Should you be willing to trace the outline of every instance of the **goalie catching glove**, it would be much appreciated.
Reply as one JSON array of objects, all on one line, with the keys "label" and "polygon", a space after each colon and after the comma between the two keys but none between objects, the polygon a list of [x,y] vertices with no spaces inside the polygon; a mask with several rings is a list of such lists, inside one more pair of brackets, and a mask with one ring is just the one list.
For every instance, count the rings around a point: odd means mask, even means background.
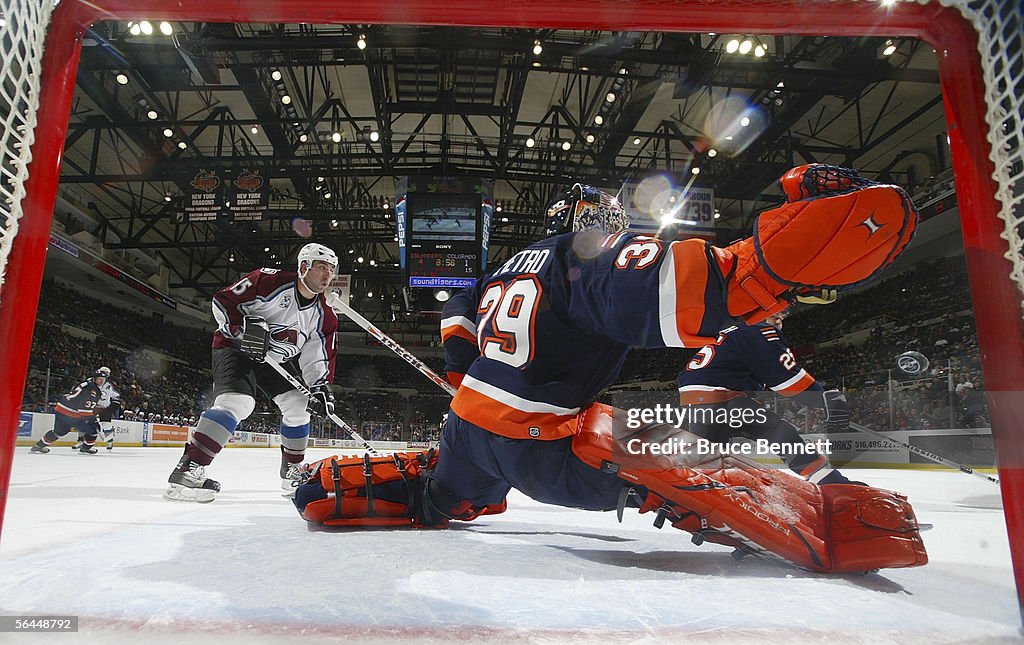
[{"label": "goalie catching glove", "polygon": [[266,320],[258,316],[246,315],[244,319],[240,349],[250,359],[257,362],[264,362],[269,349],[270,337],[270,330]]},{"label": "goalie catching glove", "polygon": [[330,384],[326,383],[320,383],[310,388],[311,396],[307,405],[307,411],[320,418],[325,419],[334,414],[335,402]]}]

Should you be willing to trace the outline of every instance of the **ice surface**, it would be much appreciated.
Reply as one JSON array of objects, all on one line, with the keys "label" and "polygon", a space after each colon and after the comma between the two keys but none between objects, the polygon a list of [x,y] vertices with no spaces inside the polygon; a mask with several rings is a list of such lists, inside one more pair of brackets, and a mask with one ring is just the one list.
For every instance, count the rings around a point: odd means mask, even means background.
[{"label": "ice surface", "polygon": [[[997,486],[952,471],[854,470],[857,479],[908,494],[920,520],[936,526],[923,535],[932,561],[927,567],[848,576],[816,575],[754,558],[736,562],[727,548],[715,545],[693,546],[684,532],[652,527],[653,516],[628,512],[620,526],[612,513],[592,513],[542,505],[517,494],[510,495],[508,512],[442,531],[310,531],[278,490],[278,453],[262,449],[226,449],[208,472],[224,486],[215,503],[204,505],[166,502],[159,497],[181,449],[119,448],[88,457],[57,446],[46,456],[18,447],[0,545],[0,614],[73,614],[82,617],[79,634],[0,635],[0,642],[178,642],[189,634],[223,643],[357,640],[379,642],[404,640],[522,642],[699,640],[709,642],[994,642],[1020,639],[1020,624]],[[326,457],[331,451],[313,450],[310,458]]]}]

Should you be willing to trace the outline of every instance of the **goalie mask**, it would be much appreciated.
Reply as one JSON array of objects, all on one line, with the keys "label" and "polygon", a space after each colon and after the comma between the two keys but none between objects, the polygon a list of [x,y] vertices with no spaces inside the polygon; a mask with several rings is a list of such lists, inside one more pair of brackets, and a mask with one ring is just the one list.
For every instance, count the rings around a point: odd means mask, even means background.
[{"label": "goalie mask", "polygon": [[568,191],[549,205],[545,215],[546,225],[545,236],[549,237],[565,233],[589,230],[596,230],[606,233],[615,233],[627,230],[629,223],[628,218],[621,205],[616,198],[593,187],[577,183]]}]

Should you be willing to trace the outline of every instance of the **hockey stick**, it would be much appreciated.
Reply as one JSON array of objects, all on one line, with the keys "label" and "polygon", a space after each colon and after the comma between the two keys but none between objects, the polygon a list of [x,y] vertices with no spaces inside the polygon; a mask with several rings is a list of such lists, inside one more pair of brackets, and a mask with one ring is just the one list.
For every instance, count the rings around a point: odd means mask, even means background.
[{"label": "hockey stick", "polygon": [[456,389],[432,370],[424,363],[401,345],[381,331],[360,314],[353,309],[335,292],[331,292],[327,297],[327,304],[337,312],[340,312],[357,324],[362,328],[436,384],[451,396],[455,395]]},{"label": "hockey stick", "polygon": [[940,456],[912,445],[887,436],[856,423],[851,422],[850,427],[856,430],[870,435],[874,437],[905,448],[914,453],[953,469],[999,484],[999,479],[974,470],[968,467],[944,458]]},{"label": "hockey stick", "polygon": [[[370,453],[374,456],[380,456],[380,453],[369,443],[343,420],[332,412],[328,412],[327,417],[348,434],[350,438],[359,443]],[[308,400],[313,400],[314,396],[310,390],[293,376],[285,370],[283,366],[272,360],[264,361],[269,365],[283,377],[288,381],[290,385],[306,396]]]}]

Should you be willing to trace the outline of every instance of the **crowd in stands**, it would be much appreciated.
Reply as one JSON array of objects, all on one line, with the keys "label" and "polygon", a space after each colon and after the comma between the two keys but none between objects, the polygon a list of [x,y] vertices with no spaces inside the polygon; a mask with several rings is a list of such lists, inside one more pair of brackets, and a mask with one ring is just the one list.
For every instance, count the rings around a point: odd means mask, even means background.
[{"label": "crowd in stands", "polygon": [[[807,370],[831,387],[846,389],[855,420],[875,429],[908,429],[942,427],[984,427],[988,423],[982,375],[963,256],[933,260],[857,293],[845,294],[834,305],[797,308],[785,323],[784,334]],[[109,366],[124,403],[123,418],[162,423],[192,424],[208,404],[212,379],[209,371],[210,333],[167,323],[96,300],[57,283],[44,282],[22,409],[46,412],[55,400],[102,365]],[[369,439],[434,440],[449,399],[420,374],[396,356],[384,354],[352,355],[338,361],[336,380],[340,414]],[[695,350],[635,350],[629,353],[618,382],[619,386],[656,388],[645,392],[622,391],[601,399],[626,408],[675,401],[675,376]],[[276,433],[280,417],[275,405],[260,399],[255,413],[239,429]],[[928,373],[911,378],[895,368],[895,357],[911,349],[922,353],[932,362]],[[779,410],[801,428],[814,432],[823,426],[818,416],[780,406]],[[314,436],[346,438],[333,424],[315,424]],[[856,343],[828,342],[859,330],[867,337]],[[443,373],[443,358],[428,355],[424,360],[436,372]]]}]

